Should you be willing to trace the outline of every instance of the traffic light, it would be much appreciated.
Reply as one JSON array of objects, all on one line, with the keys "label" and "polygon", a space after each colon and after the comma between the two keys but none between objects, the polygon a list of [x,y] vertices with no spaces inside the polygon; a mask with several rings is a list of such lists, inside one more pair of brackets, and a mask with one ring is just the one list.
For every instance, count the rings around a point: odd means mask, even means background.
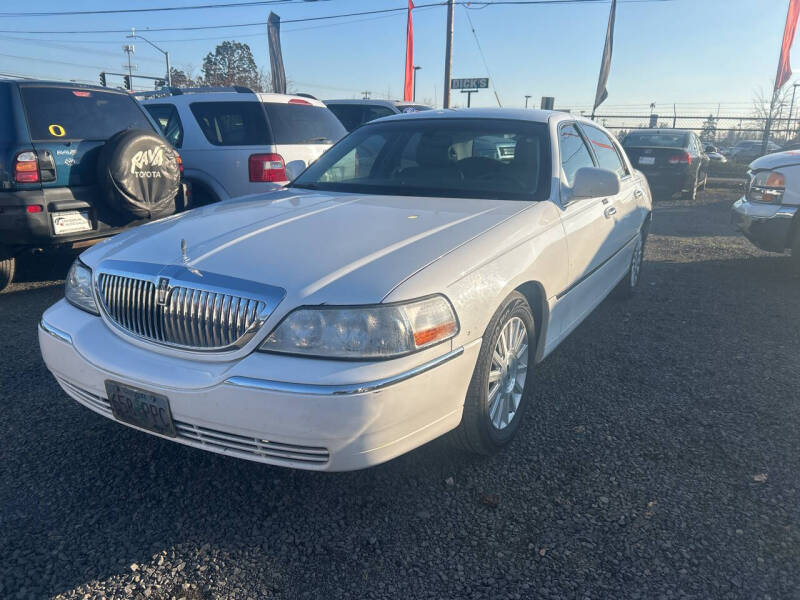
[{"label": "traffic light", "polygon": [[130,90],[132,90],[132,85],[131,76],[129,75],[124,75],[124,85],[125,89]]},{"label": "traffic light", "polygon": [[101,85],[104,87],[106,87],[106,76],[105,72],[100,72],[99,78],[100,80]]}]

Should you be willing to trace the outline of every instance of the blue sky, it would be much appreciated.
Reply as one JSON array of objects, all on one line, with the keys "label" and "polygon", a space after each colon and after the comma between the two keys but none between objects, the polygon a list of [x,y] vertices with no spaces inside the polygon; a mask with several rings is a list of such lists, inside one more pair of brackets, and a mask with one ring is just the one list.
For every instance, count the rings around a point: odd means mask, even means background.
[{"label": "blue sky", "polygon": [[[683,112],[705,112],[722,102],[722,113],[748,113],[755,90],[768,89],[776,69],[788,0],[671,0],[660,2],[618,1],[615,46],[605,110],[647,112],[650,101],[661,107],[677,103]],[[559,5],[492,6],[468,11],[490,68],[487,74],[463,7],[456,7],[453,77],[491,76],[504,106],[521,106],[527,93],[536,104],[542,95],[556,96],[556,106],[586,108],[593,99],[609,8],[609,3]],[[126,59],[122,49],[125,34],[55,34],[56,30],[124,29],[132,26],[170,52],[173,67],[200,69],[203,56],[222,40],[233,39],[249,43],[260,67],[268,67],[265,27],[144,33],[150,27],[205,25],[265,21],[270,7],[251,7],[126,15],[38,17],[2,17],[0,29],[16,31],[0,35],[0,71],[43,77],[97,81],[99,70],[121,71]],[[373,97],[402,96],[405,31],[405,13],[376,17],[353,17],[339,21],[284,24],[282,40],[287,76],[297,88],[323,98],[360,96],[361,90],[371,90]],[[442,101],[446,9],[442,6],[415,10],[415,63],[423,67],[418,76],[417,100]],[[324,2],[283,4],[272,7],[284,20],[347,12],[405,6],[405,0],[332,0]],[[38,0],[35,11],[104,9],[111,7],[171,6],[208,3],[212,0],[78,1]],[[162,54],[137,41],[134,61],[142,74],[161,75],[164,71]],[[473,96],[473,106],[497,105],[491,90]],[[23,3],[4,4],[3,11],[22,11]],[[794,61],[800,82],[800,49],[795,49]],[[464,103],[464,96],[454,91],[453,103]],[[47,30],[47,34],[20,33],[29,30]]]}]

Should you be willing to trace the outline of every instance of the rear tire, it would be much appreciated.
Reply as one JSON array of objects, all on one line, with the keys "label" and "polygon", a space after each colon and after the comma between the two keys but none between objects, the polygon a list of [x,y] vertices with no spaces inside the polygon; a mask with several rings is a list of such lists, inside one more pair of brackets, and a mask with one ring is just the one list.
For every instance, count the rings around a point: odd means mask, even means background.
[{"label": "rear tire", "polygon": [[643,259],[646,240],[648,223],[647,221],[638,234],[638,239],[635,246],[628,272],[622,280],[618,283],[613,292],[614,296],[619,299],[628,299],[633,297],[637,292],[641,278],[641,271],[643,263]]},{"label": "rear tire", "polygon": [[690,189],[683,193],[682,196],[683,198],[688,200],[695,201],[697,197],[698,181],[698,176],[696,175],[692,182]]},{"label": "rear tire", "polygon": [[16,264],[16,258],[13,256],[3,258],[0,254],[0,292],[7,288],[13,281]]},{"label": "rear tire", "polygon": [[534,361],[535,333],[535,323],[529,304],[523,295],[515,291],[506,298],[491,320],[486,330],[476,366],[467,392],[461,424],[450,435],[451,442],[458,447],[473,453],[485,455],[493,454],[509,443],[517,433],[529,399]]}]

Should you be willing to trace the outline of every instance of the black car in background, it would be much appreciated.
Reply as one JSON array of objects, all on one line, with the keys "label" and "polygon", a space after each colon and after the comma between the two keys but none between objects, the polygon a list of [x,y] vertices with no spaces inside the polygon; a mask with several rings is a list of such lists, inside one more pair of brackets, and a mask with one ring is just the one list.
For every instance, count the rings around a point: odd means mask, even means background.
[{"label": "black car in background", "polygon": [[135,225],[166,216],[187,208],[188,191],[181,181],[182,165],[178,155],[163,138],[154,123],[134,98],[124,92],[100,87],[69,83],[9,79],[0,81],[0,291],[14,279],[17,258],[22,252],[58,248],[76,250]]},{"label": "black car in background", "polygon": [[698,189],[703,189],[707,181],[709,160],[697,135],[691,131],[671,129],[643,129],[630,131],[622,142],[624,148],[633,166],[645,174],[651,188],[656,195],[671,196],[679,192],[686,198],[695,199]]},{"label": "black car in background", "polygon": [[325,104],[338,118],[349,133],[361,125],[376,119],[396,114],[431,110],[431,107],[411,102],[365,99],[359,100],[354,99],[350,100],[324,100]]}]

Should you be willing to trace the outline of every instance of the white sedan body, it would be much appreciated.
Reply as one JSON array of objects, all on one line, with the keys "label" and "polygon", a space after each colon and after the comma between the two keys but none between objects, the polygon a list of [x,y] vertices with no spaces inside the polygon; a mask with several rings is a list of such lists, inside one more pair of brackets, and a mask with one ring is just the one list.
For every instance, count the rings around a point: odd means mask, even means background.
[{"label": "white sedan body", "polygon": [[[80,259],[91,270],[99,315],[89,314],[63,299],[44,313],[38,334],[45,363],[68,395],[98,414],[113,419],[106,386],[109,380],[167,399],[175,428],[173,441],[216,452],[277,465],[316,470],[351,470],[378,464],[419,446],[457,427],[487,326],[503,300],[516,289],[524,292],[536,317],[535,363],[542,360],[588,315],[629,272],[636,240],[649,223],[652,205],[645,177],[633,169],[613,138],[598,141],[592,122],[559,112],[470,109],[466,111],[430,111],[393,119],[513,119],[547,124],[551,146],[549,198],[537,201],[374,195],[295,189],[248,197],[170,217],[117,236],[85,252]],[[457,334],[446,342],[391,360],[339,360],[260,352],[258,348],[283,319],[299,306],[389,304],[433,295],[441,294],[451,303],[458,321]],[[126,290],[132,310],[166,279],[171,286],[220,291],[264,299],[263,316],[236,344],[219,352],[155,343],[147,337],[146,315],[141,329],[113,315],[99,297],[114,276],[134,276],[151,284]],[[571,200],[560,153],[565,137],[578,125],[586,135],[584,143],[615,152],[621,163],[619,194]],[[202,297],[190,296],[189,311],[202,304]]]}]

